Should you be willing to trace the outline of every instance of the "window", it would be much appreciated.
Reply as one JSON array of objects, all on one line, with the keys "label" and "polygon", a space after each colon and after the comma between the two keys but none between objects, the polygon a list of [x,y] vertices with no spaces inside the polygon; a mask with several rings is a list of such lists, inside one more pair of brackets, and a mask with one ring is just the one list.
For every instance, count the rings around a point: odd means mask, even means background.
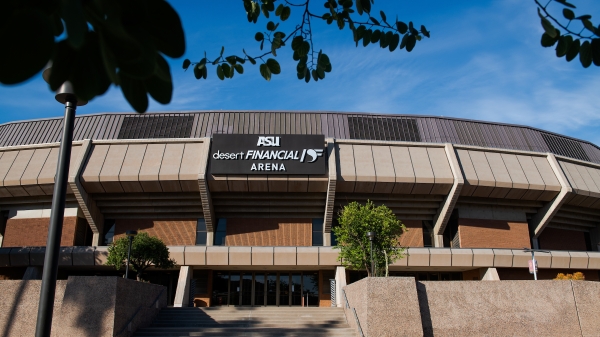
[{"label": "window", "polygon": [[322,271],[322,291],[320,291],[324,294],[330,294],[331,292],[331,279],[335,279],[335,271],[332,271],[328,270],[326,271]]},{"label": "window", "polygon": [[323,246],[323,225],[324,219],[313,219],[312,222],[312,246]]},{"label": "window", "polygon": [[422,224],[423,237],[423,241],[424,247],[432,247],[432,226],[431,222],[427,221],[423,221]]},{"label": "window", "polygon": [[206,226],[205,219],[198,219],[197,221],[196,236],[196,245],[202,246],[206,246],[207,236],[207,231]]},{"label": "window", "polygon": [[217,226],[214,238],[214,245],[217,246],[223,246],[225,245],[226,233],[226,219],[218,219],[217,222]]},{"label": "window", "polygon": [[106,219],[104,225],[104,229],[108,228],[109,229],[106,233],[105,231],[104,240],[104,244],[108,246],[112,244],[114,239],[115,227],[115,221],[110,219]]}]

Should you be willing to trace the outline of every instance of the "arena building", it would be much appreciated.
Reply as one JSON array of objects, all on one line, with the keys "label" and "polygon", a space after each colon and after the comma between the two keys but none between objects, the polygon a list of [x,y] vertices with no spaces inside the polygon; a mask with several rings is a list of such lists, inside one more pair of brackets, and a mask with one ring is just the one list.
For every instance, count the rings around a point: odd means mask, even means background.
[{"label": "arena building", "polygon": [[[147,277],[168,287],[169,299],[175,306],[272,305],[330,306],[335,289],[365,276],[361,271],[349,271],[340,266],[331,229],[336,225],[336,213],[350,200],[388,205],[409,230],[400,238],[409,255],[390,266],[391,276],[414,276],[419,280],[462,280],[533,279],[528,270],[529,255],[522,248],[540,248],[551,252],[537,254],[541,278],[553,278],[560,272],[583,272],[587,280],[598,280],[600,267],[600,148],[592,143],[529,127],[442,117],[318,112],[207,111],[203,112],[87,115],[76,117],[59,270],[61,279],[71,275],[119,275],[123,273],[105,266],[108,245],[129,230],[145,231],[164,240],[178,265],[175,270],[153,270]],[[62,122],[61,118],[6,123],[0,126],[0,273],[4,279],[38,279],[43,261]],[[330,288],[330,279],[336,279],[336,288]]]}]

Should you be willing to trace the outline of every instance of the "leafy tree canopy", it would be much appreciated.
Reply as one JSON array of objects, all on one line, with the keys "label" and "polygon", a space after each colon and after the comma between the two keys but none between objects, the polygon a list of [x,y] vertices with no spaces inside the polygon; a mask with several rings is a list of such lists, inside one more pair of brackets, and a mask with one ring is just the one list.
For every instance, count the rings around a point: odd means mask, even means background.
[{"label": "leafy tree canopy", "polygon": [[[140,232],[134,239],[132,243],[130,261],[130,268],[138,273],[138,279],[148,267],[153,266],[157,268],[164,269],[173,268],[175,265],[175,261],[169,258],[169,251],[167,247],[159,238],[151,236],[144,232]],[[114,241],[108,250],[109,254],[107,260],[107,265],[112,266],[119,270],[125,267],[126,263],[129,246],[129,240],[126,236]]]},{"label": "leafy tree canopy", "polygon": [[[333,227],[333,231],[336,236],[338,243],[335,248],[341,250],[338,258],[345,267],[357,270],[366,269],[369,276],[381,276],[387,270],[387,266],[403,256],[404,248],[400,247],[399,239],[406,228],[396,217],[386,205],[375,206],[370,200],[364,206],[356,202],[351,202],[340,211],[338,220],[339,226]],[[371,271],[371,261],[370,240],[367,236],[367,232],[375,232],[375,237],[373,243],[373,256],[375,263],[375,271]]]},{"label": "leafy tree canopy", "polygon": [[[564,57],[568,63],[579,55],[580,62],[584,68],[588,68],[592,63],[597,66],[600,66],[600,25],[596,26],[591,22],[592,16],[587,14],[581,15],[576,15],[574,11],[576,6],[564,0],[550,0],[543,6],[539,0],[534,0],[538,7],[538,14],[541,20],[541,24],[544,29],[541,39],[541,43],[543,47],[551,47],[555,45],[556,56],[560,58]],[[558,11],[562,8],[562,15],[565,19],[559,18],[551,13],[551,9]],[[549,6],[556,3],[560,4],[551,8]]]}]

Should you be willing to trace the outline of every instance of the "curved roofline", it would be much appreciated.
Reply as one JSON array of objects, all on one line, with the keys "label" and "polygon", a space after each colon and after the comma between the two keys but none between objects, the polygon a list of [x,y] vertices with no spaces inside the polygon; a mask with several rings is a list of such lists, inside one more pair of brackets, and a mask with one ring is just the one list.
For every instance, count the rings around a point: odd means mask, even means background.
[{"label": "curved roofline", "polygon": [[[600,147],[590,141],[569,136],[546,130],[526,125],[487,121],[454,117],[446,116],[407,114],[380,113],[364,112],[350,112],[323,110],[224,110],[193,110],[171,111],[151,111],[143,113],[129,112],[106,112],[76,115],[76,117],[82,117],[104,115],[159,114],[182,114],[232,112],[237,113],[307,113],[330,114],[365,115],[388,117],[404,117],[427,118],[436,118],[450,120],[470,122],[494,125],[499,125],[515,127],[526,128],[533,130],[571,139],[577,141],[586,143],[600,149]],[[50,117],[46,118],[42,118],[23,120],[11,121],[0,124],[0,127],[7,125],[28,122],[62,119],[64,117]]]}]

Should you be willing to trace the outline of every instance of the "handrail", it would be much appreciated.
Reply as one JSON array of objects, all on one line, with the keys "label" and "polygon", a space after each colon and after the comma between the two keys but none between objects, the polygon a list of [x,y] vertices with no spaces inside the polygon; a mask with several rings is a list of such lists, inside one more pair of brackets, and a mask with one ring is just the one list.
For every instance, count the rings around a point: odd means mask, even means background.
[{"label": "handrail", "polygon": [[[134,314],[121,329],[118,333],[115,334],[115,336],[118,336],[122,334],[129,326],[129,325],[141,310],[143,306],[141,305],[140,305]],[[164,292],[166,288],[163,287],[158,295],[151,305],[147,306],[147,308],[152,308],[160,298],[161,296]]]},{"label": "handrail", "polygon": [[357,314],[355,308],[351,307],[350,306],[344,289],[342,289],[342,293],[344,297],[345,303],[346,308],[351,309],[353,313],[358,329],[359,332],[361,337],[365,337]]}]

